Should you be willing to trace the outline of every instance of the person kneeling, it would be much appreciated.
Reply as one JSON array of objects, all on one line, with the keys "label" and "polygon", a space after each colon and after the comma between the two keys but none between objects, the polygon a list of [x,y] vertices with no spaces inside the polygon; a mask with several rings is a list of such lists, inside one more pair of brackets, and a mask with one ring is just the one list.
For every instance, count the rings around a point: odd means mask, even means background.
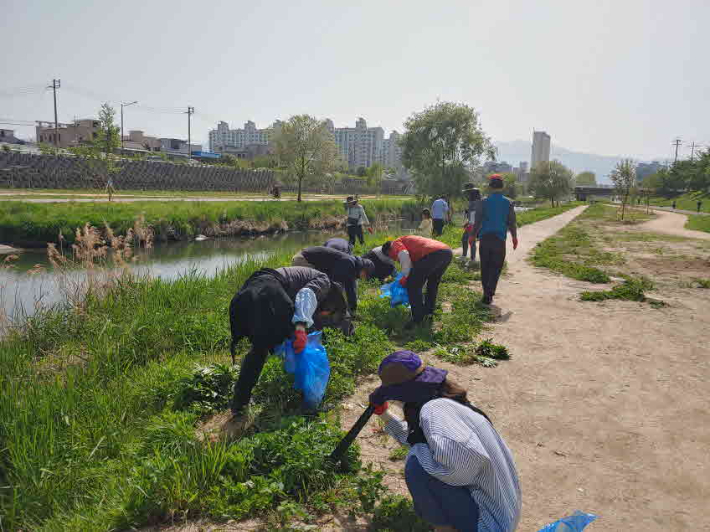
[{"label": "person kneeling", "polygon": [[[410,449],[405,463],[405,479],[418,515],[439,530],[506,532],[515,530],[520,519],[521,495],[519,481],[512,454],[486,414],[469,402],[466,391],[449,379],[446,370],[424,365],[419,356],[410,351],[396,351],[381,361],[378,371],[382,384],[370,396],[370,402],[385,423],[385,431]],[[405,422],[388,412],[388,399],[404,402]]]},{"label": "person kneeling", "polygon": [[246,421],[246,413],[251,397],[252,391],[258,380],[269,352],[285,340],[294,336],[294,350],[298,355],[306,346],[307,329],[311,327],[319,330],[326,326],[346,328],[349,324],[346,300],[341,286],[329,280],[327,275],[312,268],[300,267],[284,267],[276,269],[264,268],[253,273],[233,298],[230,305],[231,347],[233,362],[236,347],[241,338],[247,337],[251,343],[251,348],[242,361],[238,379],[235,385],[231,409],[233,417],[231,421],[233,427]]}]

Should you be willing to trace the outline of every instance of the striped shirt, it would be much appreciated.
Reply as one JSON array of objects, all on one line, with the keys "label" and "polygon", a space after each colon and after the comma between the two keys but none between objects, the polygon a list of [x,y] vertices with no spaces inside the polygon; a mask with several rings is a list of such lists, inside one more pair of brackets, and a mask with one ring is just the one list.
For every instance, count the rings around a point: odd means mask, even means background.
[{"label": "striped shirt", "polygon": [[[472,497],[479,507],[478,530],[482,532],[509,532],[515,530],[519,522],[521,507],[521,494],[518,477],[510,450],[491,424],[484,417],[465,406],[452,400],[440,398],[427,402],[422,408],[420,414],[420,425],[428,444],[416,444],[411,447],[408,457],[415,456],[425,471],[442,482],[454,486],[465,486],[469,488]],[[402,444],[407,445],[407,423],[386,412],[383,417],[386,422],[385,430]]]}]

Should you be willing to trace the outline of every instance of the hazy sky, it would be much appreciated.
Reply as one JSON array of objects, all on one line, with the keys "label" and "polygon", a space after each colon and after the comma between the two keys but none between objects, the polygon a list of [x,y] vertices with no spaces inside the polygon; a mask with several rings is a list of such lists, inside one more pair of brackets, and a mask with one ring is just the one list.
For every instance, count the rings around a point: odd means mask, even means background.
[{"label": "hazy sky", "polygon": [[[60,122],[95,115],[100,103],[138,100],[144,107],[126,108],[126,128],[142,129],[148,134],[187,138],[186,117],[178,113],[188,105],[194,106],[193,138],[206,142],[207,132],[220,119],[240,127],[249,118],[262,127],[298,112],[332,118],[337,126],[353,125],[359,115],[371,124],[401,131],[404,119],[439,99],[465,102],[480,111],[484,129],[495,140],[529,139],[533,128],[547,130],[554,143],[578,151],[639,157],[670,156],[673,137],[710,146],[710,0],[438,0],[362,0],[348,4],[331,0],[229,1],[202,2],[177,0],[0,0],[2,16],[0,20],[0,120],[53,120],[52,92],[39,89],[59,77],[63,86],[58,92]],[[35,135],[32,127],[15,127],[23,136]]]}]

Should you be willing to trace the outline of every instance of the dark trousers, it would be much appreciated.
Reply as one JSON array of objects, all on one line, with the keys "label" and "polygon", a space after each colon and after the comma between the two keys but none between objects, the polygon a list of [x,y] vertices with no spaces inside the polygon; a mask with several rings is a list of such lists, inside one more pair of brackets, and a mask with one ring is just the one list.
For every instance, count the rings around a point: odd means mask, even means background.
[{"label": "dark trousers", "polygon": [[254,387],[258,381],[259,377],[269,353],[269,349],[252,347],[242,361],[238,379],[235,385],[233,399],[231,409],[234,414],[240,414],[249,403],[252,393]]},{"label": "dark trousers", "polygon": [[432,223],[433,227],[433,236],[439,236],[442,234],[444,225],[444,219],[433,219]]},{"label": "dark trousers", "polygon": [[481,270],[481,279],[484,295],[491,298],[495,295],[497,284],[505,261],[506,253],[506,245],[505,241],[492,234],[486,234],[480,240],[480,247],[479,251]]},{"label": "dark trousers", "polygon": [[362,225],[352,225],[347,227],[347,230],[349,238],[349,243],[354,246],[356,242],[356,238],[359,239],[360,243],[364,245],[364,239]]},{"label": "dark trousers", "polygon": [[[469,241],[470,233],[464,230],[461,241],[462,249],[462,256],[466,258],[469,245]],[[470,256],[471,260],[475,260],[476,256],[476,246],[475,241],[470,245]]]},{"label": "dark trousers", "polygon": [[406,483],[412,497],[415,511],[422,519],[437,527],[447,526],[452,527],[461,532],[478,532],[479,506],[472,498],[470,490],[466,487],[454,486],[447,484],[428,474],[423,468],[415,456],[410,456],[407,460],[405,467],[405,477]]},{"label": "dark trousers", "polygon": [[[415,263],[408,277],[407,284],[407,290],[412,313],[413,322],[421,322],[425,315],[434,313],[439,284],[443,275],[454,257],[451,249],[443,249],[430,253]],[[422,293],[425,282],[427,286],[426,297]]]}]

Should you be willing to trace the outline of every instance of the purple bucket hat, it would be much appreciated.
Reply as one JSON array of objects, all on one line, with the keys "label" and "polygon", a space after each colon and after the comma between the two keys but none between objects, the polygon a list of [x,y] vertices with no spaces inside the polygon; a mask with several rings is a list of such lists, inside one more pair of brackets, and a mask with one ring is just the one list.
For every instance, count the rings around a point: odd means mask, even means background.
[{"label": "purple bucket hat", "polygon": [[389,399],[400,400],[406,402],[421,402],[433,398],[448,374],[446,370],[425,365],[417,354],[411,351],[396,351],[385,358],[381,363],[378,369],[378,373],[382,381],[382,385],[369,397],[372,404],[380,404]]}]

